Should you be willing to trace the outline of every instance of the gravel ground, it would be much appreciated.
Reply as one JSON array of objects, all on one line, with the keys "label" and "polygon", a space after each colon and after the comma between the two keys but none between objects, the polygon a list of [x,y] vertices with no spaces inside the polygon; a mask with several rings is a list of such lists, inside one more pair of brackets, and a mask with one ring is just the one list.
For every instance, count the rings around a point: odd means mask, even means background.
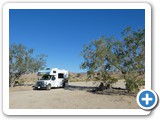
[{"label": "gravel ground", "polygon": [[[42,90],[32,90],[32,86],[19,86],[12,88],[10,88],[9,97],[9,105],[10,109],[139,109],[138,105],[136,102],[136,97],[134,96],[115,94],[104,95],[100,94],[95,94],[89,91],[93,89],[94,87],[98,86],[99,83],[93,84],[93,82],[71,82],[65,89],[61,88],[51,89],[50,91]],[[124,88],[124,81],[121,80],[115,84],[114,87],[123,88]]]}]

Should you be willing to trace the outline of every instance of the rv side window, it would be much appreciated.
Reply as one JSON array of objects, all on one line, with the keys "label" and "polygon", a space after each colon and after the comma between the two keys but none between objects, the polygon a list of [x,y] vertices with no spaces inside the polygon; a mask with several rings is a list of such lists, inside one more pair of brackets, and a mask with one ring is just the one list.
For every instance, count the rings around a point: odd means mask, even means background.
[{"label": "rv side window", "polygon": [[53,71],[53,73],[56,73],[56,71]]},{"label": "rv side window", "polygon": [[64,78],[64,74],[60,73],[58,74],[58,78]]},{"label": "rv side window", "polygon": [[55,80],[55,76],[52,76],[52,80]]}]

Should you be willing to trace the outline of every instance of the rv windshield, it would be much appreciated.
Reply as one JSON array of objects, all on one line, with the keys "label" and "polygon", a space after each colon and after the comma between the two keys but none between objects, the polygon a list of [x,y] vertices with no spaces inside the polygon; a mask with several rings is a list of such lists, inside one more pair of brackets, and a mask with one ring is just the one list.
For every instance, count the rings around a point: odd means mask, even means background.
[{"label": "rv windshield", "polygon": [[40,80],[50,80],[51,76],[42,76]]}]

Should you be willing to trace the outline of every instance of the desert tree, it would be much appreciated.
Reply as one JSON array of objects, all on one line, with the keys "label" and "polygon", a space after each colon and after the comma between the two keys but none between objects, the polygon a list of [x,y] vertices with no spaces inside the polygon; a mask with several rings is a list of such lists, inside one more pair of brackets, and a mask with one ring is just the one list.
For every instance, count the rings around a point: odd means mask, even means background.
[{"label": "desert tree", "polygon": [[85,45],[83,50],[81,53],[84,59],[84,61],[81,65],[82,70],[83,69],[87,69],[87,73],[89,77],[89,78],[94,79],[100,80],[108,84],[111,84],[117,81],[117,77],[116,77],[111,73],[118,73],[125,80],[126,84],[126,88],[129,92],[133,91],[137,91],[142,85],[144,85],[145,62],[145,31],[144,29],[140,29],[136,31],[131,30],[130,26],[122,32],[122,39],[118,40],[113,37],[108,38],[104,37],[104,36],[97,40],[92,41],[89,45]]},{"label": "desert tree", "polygon": [[123,50],[124,58],[121,60],[124,60],[120,63],[122,64],[121,70],[126,83],[126,87],[128,90],[129,91],[136,91],[142,86],[145,84],[144,78],[145,76],[145,31],[144,29],[140,29],[136,31],[131,30],[131,28],[127,28],[122,32],[123,40],[122,44],[123,46]]},{"label": "desert tree", "polygon": [[39,69],[44,67],[46,62],[45,63],[45,59],[46,55],[42,54],[39,55],[35,57],[33,54],[34,50],[32,49],[27,49],[24,45],[20,44],[11,44],[9,48],[9,86],[14,86],[16,80],[21,77],[21,75],[35,72]]},{"label": "desert tree", "polygon": [[112,44],[107,44],[106,46],[106,38],[104,36],[100,38],[100,39],[92,41],[89,45],[84,45],[84,49],[81,53],[82,57],[83,55],[84,61],[81,65],[82,70],[83,69],[87,69],[88,80],[89,79],[94,80],[98,80],[102,81],[105,85],[109,85],[117,81],[117,79],[111,75],[111,69],[113,69],[113,68],[108,62],[106,59],[107,53],[108,55],[107,47],[111,47]]}]

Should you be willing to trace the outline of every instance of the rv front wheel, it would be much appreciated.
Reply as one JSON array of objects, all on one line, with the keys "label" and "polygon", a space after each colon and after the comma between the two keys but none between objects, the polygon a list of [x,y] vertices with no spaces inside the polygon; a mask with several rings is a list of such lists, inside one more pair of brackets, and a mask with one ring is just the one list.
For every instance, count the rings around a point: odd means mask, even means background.
[{"label": "rv front wheel", "polygon": [[47,90],[50,90],[51,89],[51,85],[49,85],[51,84],[47,85]]}]

